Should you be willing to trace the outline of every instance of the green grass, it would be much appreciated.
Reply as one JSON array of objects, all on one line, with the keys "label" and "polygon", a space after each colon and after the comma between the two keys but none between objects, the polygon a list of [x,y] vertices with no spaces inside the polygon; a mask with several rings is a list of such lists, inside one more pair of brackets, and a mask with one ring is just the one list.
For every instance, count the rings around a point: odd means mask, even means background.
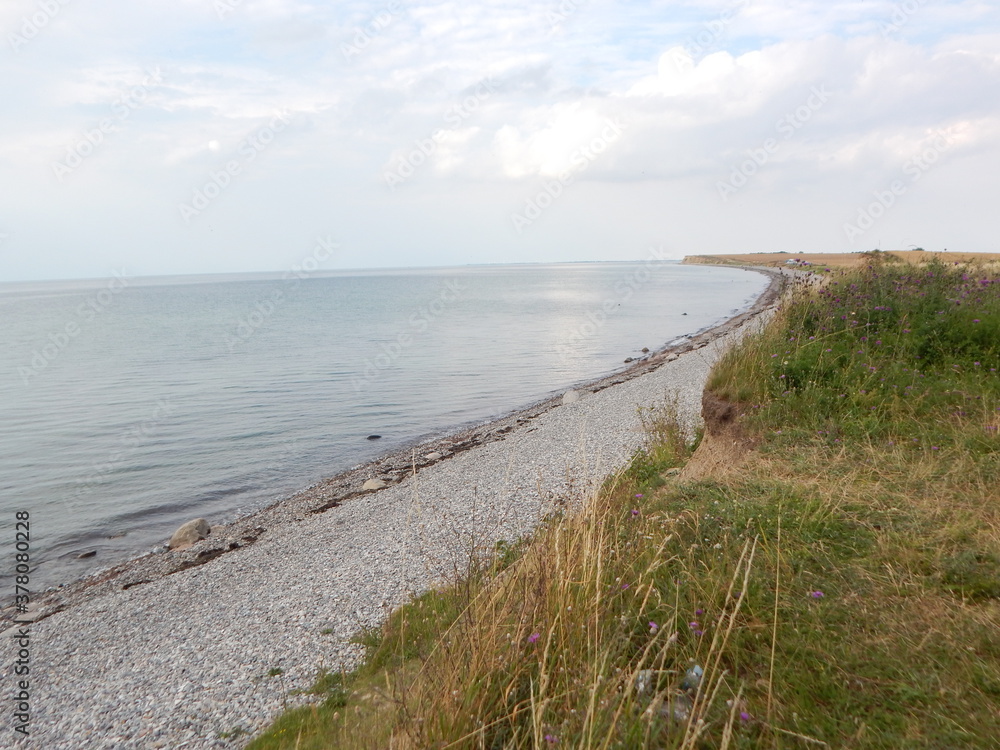
[{"label": "green grass", "polygon": [[[740,405],[736,429],[753,447],[731,471],[694,480],[678,473],[698,441],[677,425],[670,400],[643,412],[650,444],[577,513],[554,518],[528,541],[499,547],[494,560],[474,563],[470,575],[445,590],[428,593],[394,613],[383,628],[363,635],[367,661],[351,675],[320,675],[314,688],[321,703],[289,711],[250,748],[705,748],[988,748],[1000,745],[1000,436],[1000,381],[996,373],[1000,334],[1000,279],[983,267],[889,264],[874,257],[871,267],[849,274],[831,273],[822,289],[798,289],[766,329],[729,353],[711,375],[711,391]],[[681,691],[685,671],[697,663],[705,672],[697,691]]]}]

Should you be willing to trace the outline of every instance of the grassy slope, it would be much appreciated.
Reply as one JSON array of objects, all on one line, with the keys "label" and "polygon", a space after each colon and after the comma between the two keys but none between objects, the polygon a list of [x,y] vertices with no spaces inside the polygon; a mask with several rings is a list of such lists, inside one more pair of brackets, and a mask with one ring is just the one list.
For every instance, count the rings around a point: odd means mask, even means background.
[{"label": "grassy slope", "polygon": [[[801,288],[767,330],[727,356],[712,375],[711,393],[738,405],[739,418],[714,427],[735,450],[728,457],[729,470],[707,475],[678,470],[691,454],[664,407],[649,416],[650,446],[579,513],[553,521],[518,548],[503,548],[495,561],[454,587],[427,595],[396,613],[383,630],[367,635],[370,659],[357,673],[320,680],[326,703],[290,712],[251,748],[761,747],[942,748],[1000,746],[1000,436],[1000,276],[982,267],[910,266],[882,263],[852,276],[833,274],[821,290]],[[681,691],[685,672],[695,664],[705,670],[699,688]]]}]

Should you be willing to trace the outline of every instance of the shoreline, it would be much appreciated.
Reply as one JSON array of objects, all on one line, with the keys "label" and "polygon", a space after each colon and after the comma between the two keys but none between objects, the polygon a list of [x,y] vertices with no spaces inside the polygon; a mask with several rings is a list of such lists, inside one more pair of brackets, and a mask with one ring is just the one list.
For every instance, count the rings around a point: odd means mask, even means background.
[{"label": "shoreline", "polygon": [[[516,409],[499,418],[458,429],[430,439],[420,439],[380,457],[322,479],[224,525],[213,526],[210,535],[186,550],[176,551],[165,549],[130,558],[102,570],[40,592],[33,597],[27,615],[21,614],[21,621],[39,622],[86,599],[147,584],[167,576],[207,564],[219,557],[254,544],[265,534],[281,525],[299,522],[312,515],[325,513],[351,500],[380,491],[361,489],[367,479],[381,479],[389,488],[429,467],[481,446],[500,440],[520,428],[526,428],[536,418],[561,405],[564,393]],[[673,346],[667,346],[636,359],[628,368],[571,386],[570,391],[593,394],[649,373],[688,352],[703,348],[758,315],[778,298],[789,276],[780,270],[760,267],[743,267],[770,277],[769,284],[748,309]],[[0,603],[0,630],[7,631],[15,622],[16,610],[11,600]]]},{"label": "shoreline", "polygon": [[[765,320],[789,275],[778,272],[756,302],[745,312],[676,346],[653,354],[625,370],[577,387],[578,399],[551,398],[490,423],[420,445],[422,452],[442,446],[450,455],[426,465],[413,461],[414,451],[394,454],[319,483],[209,537],[185,552],[152,555],[132,561],[38,599],[27,619],[32,641],[32,739],[53,750],[174,748],[240,750],[287,708],[309,703],[308,690],[320,672],[352,670],[364,655],[355,634],[381,625],[394,609],[422,593],[457,578],[475,555],[530,534],[552,513],[576,505],[647,443],[641,412],[668,399],[676,404],[683,425],[699,423],[704,385],[713,364],[733,344]],[[400,481],[377,491],[359,493],[360,482],[378,473]],[[7,638],[0,675],[11,679],[18,639]]]}]

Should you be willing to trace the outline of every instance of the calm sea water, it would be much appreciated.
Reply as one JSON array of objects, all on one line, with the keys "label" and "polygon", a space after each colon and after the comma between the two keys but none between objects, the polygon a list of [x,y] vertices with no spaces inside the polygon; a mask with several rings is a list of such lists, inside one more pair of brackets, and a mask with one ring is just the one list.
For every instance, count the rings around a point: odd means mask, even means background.
[{"label": "calm sea water", "polygon": [[[258,275],[131,279],[124,275],[100,281],[0,285],[0,416],[0,507],[11,535],[16,510],[31,512],[33,590],[67,581],[163,544],[178,525],[199,515],[221,524],[315,481],[421,438],[495,417],[579,383],[620,369],[624,359],[710,327],[750,305],[768,281],[757,273],[658,262],[468,267],[317,274],[305,279]],[[378,442],[364,439],[372,432],[385,436]]]}]

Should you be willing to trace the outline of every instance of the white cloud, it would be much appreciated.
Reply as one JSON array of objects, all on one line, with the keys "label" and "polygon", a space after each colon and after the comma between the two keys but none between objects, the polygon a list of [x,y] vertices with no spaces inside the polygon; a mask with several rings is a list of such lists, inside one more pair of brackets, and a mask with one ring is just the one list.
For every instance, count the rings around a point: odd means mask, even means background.
[{"label": "white cloud", "polygon": [[[283,227],[337,229],[365,244],[344,257],[366,257],[373,266],[396,263],[406,234],[388,227],[415,223],[435,236],[426,255],[407,263],[466,257],[470,261],[511,258],[634,257],[638,245],[668,228],[688,250],[844,247],[841,220],[938,133],[947,134],[949,149],[884,222],[900,236],[918,235],[981,200],[982,172],[1000,167],[1000,9],[986,1],[926,2],[901,19],[892,0],[841,2],[582,2],[553,29],[551,15],[561,3],[352,2],[333,4],[295,0],[229,0],[232,10],[219,19],[213,0],[145,1],[115,7],[70,3],[28,43],[0,59],[0,94],[9,105],[0,114],[0,161],[10,178],[0,187],[7,273],[14,276],[60,275],[73,236],[72,269],[85,268],[88,253],[104,258],[110,244],[154,273],[171,247],[193,248],[186,260],[193,272],[252,256],[265,263],[271,238]],[[196,224],[178,223],[175,206],[279,110],[293,121]],[[52,179],[51,164],[109,112],[116,101],[157,65],[164,79],[64,184]],[[557,205],[522,235],[507,234],[508,216],[536,187],[570,169],[575,176]],[[434,152],[404,191],[388,191],[382,172],[436,130],[444,131]],[[721,201],[716,186],[770,140],[777,144],[738,193]],[[574,155],[598,138],[609,119],[627,124],[622,134],[582,169],[573,169]],[[13,33],[36,6],[21,0],[0,10],[0,29]],[[987,216],[969,226],[967,212],[960,236],[988,248],[994,234]],[[454,113],[488,79],[496,88],[456,120]],[[479,245],[463,233],[474,215],[484,234],[506,238]],[[156,241],[115,245],[115,236],[135,237],[157,225]],[[227,240],[248,248],[244,256],[211,250]],[[347,56],[345,52],[362,34],[364,44]],[[623,242],[606,242],[615,230]]]}]

